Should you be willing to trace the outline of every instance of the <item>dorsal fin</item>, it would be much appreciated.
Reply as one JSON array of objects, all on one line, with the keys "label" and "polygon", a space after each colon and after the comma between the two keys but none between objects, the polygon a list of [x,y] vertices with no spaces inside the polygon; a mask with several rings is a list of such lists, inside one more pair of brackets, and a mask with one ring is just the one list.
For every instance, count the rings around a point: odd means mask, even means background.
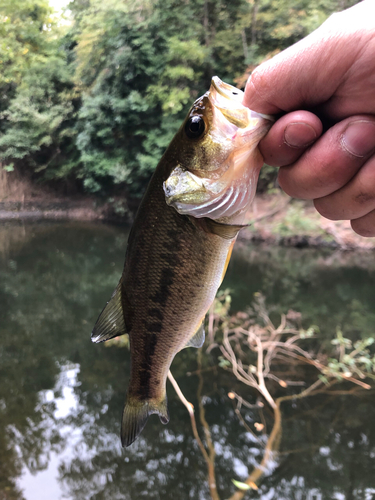
[{"label": "dorsal fin", "polygon": [[91,338],[92,342],[99,343],[124,334],[127,333],[126,331],[123,308],[122,291],[122,283],[121,280],[113,293],[111,298],[104,308],[99,316],[92,332]]},{"label": "dorsal fin", "polygon": [[224,239],[231,239],[235,238],[240,230],[249,226],[245,225],[234,225],[222,223],[209,218],[200,218],[202,228],[206,231],[221,237]]},{"label": "dorsal fin", "polygon": [[189,339],[189,340],[185,346],[186,347],[192,347],[199,348],[203,346],[205,340],[204,321],[203,321],[197,331],[191,339]]}]

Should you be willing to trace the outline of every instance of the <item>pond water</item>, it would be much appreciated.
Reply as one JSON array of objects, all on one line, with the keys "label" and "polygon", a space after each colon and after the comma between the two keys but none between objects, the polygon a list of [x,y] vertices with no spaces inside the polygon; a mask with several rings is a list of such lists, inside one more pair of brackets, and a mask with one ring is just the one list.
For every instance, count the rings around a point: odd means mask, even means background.
[{"label": "pond water", "polygon": [[[119,436],[120,419],[129,375],[129,351],[117,346],[93,345],[90,340],[92,326],[117,283],[122,270],[127,234],[126,228],[96,224],[70,223],[25,225],[20,223],[0,226],[0,500],[57,500],[61,498],[72,500],[210,499],[206,465],[192,433],[188,414],[168,382],[170,423],[163,427],[156,416],[151,417],[139,440],[125,451],[121,448]],[[257,492],[248,492],[246,498],[269,500],[375,499],[375,393],[371,390],[358,396],[322,395],[286,403],[283,407],[283,428],[280,454],[269,466]],[[222,287],[231,289],[232,309],[245,309],[252,301],[254,292],[260,291],[264,294],[273,317],[292,309],[301,312],[305,326],[313,323],[320,325],[319,345],[329,344],[338,325],[348,337],[358,338],[373,335],[375,322],[375,264],[373,254],[343,254],[338,252],[264,247],[238,243]],[[248,388],[240,385],[230,373],[218,368],[215,352],[202,354],[204,369],[197,377],[197,350],[187,348],[177,356],[171,368],[184,394],[197,407],[201,401],[216,450],[215,469],[220,500],[228,498],[236,491],[231,479],[244,480],[261,458],[262,446],[237,418],[227,391],[238,391],[249,401],[256,402],[257,395]],[[241,415],[249,427],[259,420],[259,411],[244,408]],[[270,417],[265,406],[263,420],[269,423]]]}]

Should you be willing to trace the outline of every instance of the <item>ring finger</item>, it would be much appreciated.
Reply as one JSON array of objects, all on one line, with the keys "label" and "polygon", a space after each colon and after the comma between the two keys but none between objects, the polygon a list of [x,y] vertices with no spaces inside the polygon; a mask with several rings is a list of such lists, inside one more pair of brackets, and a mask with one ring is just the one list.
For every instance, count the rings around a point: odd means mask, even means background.
[{"label": "ring finger", "polygon": [[345,186],[329,195],[318,199],[314,199],[314,204],[319,213],[325,217],[332,220],[345,220],[360,219],[375,210],[375,156],[372,156],[363,166],[353,178]]}]

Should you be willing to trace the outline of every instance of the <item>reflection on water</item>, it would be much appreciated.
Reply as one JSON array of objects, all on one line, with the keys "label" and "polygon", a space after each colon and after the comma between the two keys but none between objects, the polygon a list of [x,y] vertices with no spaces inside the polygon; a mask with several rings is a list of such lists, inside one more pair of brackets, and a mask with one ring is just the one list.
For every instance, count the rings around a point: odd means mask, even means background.
[{"label": "reflection on water", "polygon": [[79,428],[68,424],[64,425],[64,420],[77,407],[78,399],[75,394],[75,387],[78,382],[77,377],[79,370],[79,364],[62,366],[54,390],[39,391],[41,405],[50,403],[54,403],[55,407],[53,414],[53,418],[48,425],[50,429],[59,423],[59,433],[64,444],[63,448],[46,456],[45,468],[40,468],[37,474],[33,474],[25,467],[21,484],[25,498],[29,500],[49,500],[61,497],[61,487],[58,481],[58,470],[62,460],[69,460],[72,456],[71,451],[74,447],[81,439],[81,433]]},{"label": "reflection on water", "polygon": [[[158,417],[151,418],[139,440],[126,451],[121,448],[119,436],[120,419],[129,373],[129,352],[125,349],[90,344],[90,331],[103,305],[110,295],[121,273],[127,232],[124,228],[85,224],[2,225],[0,234],[0,500],[103,499],[209,499],[205,464],[192,435],[189,416],[170,386],[168,391],[171,420],[168,426],[161,426]],[[284,405],[284,424],[279,467],[268,473],[255,496],[262,499],[372,499],[375,494],[375,421],[374,394],[370,392],[361,397],[321,396]],[[301,311],[307,323],[318,323],[327,339],[339,324],[347,334],[367,336],[373,332],[375,295],[373,258],[316,251],[244,246],[238,245],[224,285],[233,289],[233,306],[241,309],[251,302],[252,294],[261,289],[276,312],[292,309]],[[231,479],[243,480],[261,458],[261,444],[239,422],[227,393],[238,388],[237,383],[228,373],[212,367],[217,363],[213,353],[203,356],[205,366],[203,391],[206,414],[216,451],[216,474],[220,498],[227,498],[235,491]],[[187,398],[196,406],[197,377],[186,375],[196,369],[196,350],[188,349],[177,355],[172,370]],[[243,411],[244,420],[251,426],[260,416],[251,409]],[[242,387],[242,392],[251,402],[257,395]],[[265,409],[264,420],[270,424],[270,416]]]}]

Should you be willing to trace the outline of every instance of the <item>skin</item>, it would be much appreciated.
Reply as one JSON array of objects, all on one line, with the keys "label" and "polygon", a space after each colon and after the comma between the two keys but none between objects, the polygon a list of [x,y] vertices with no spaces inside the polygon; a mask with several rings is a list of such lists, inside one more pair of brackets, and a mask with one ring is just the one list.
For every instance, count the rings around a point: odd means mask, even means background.
[{"label": "skin", "polygon": [[374,0],[366,0],[351,8],[330,17],[321,27],[304,39],[261,65],[252,74],[245,89],[244,104],[257,112],[269,114],[283,114],[260,143],[260,149],[267,164],[279,167],[279,183],[286,193],[297,198],[312,199],[317,210],[325,217],[332,220],[349,219],[354,231],[365,237],[375,236],[375,4]]}]

